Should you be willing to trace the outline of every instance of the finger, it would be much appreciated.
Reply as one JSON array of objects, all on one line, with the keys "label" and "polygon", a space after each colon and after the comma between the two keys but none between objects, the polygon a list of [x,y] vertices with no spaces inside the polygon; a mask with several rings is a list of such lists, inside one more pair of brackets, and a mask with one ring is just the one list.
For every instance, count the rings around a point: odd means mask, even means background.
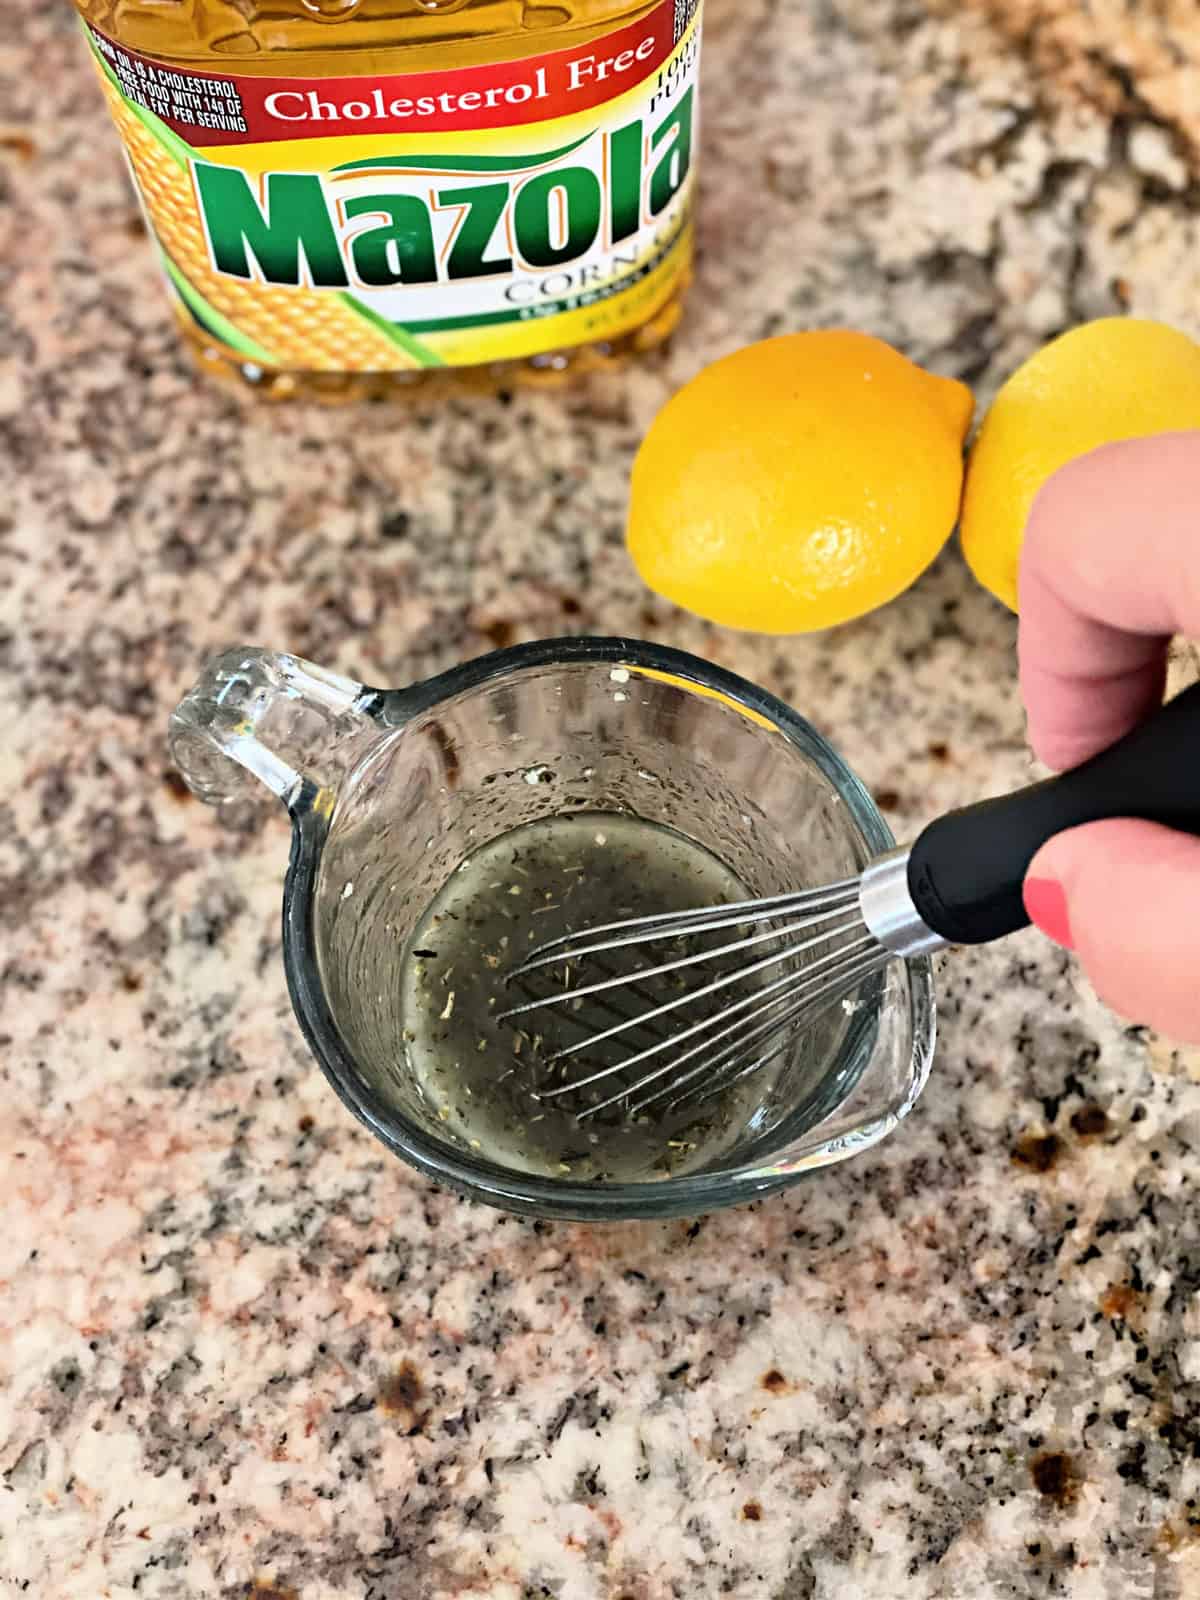
[{"label": "finger", "polygon": [[1019,650],[1022,691],[1028,714],[1030,740],[1040,758],[1057,769],[1072,766],[1115,741],[1162,699],[1167,642],[1172,634],[1200,632],[1200,433],[1190,432],[1127,441],[1105,447],[1068,465],[1048,481],[1037,497],[1029,521],[1021,560]]},{"label": "finger", "polygon": [[1200,901],[1200,839],[1143,821],[1115,818],[1060,833],[1036,854],[1025,880],[1025,906],[1033,921],[1058,942],[1074,948],[1100,998],[1125,1018],[1148,1024],[1179,1041],[1200,1042],[1200,924],[1195,913]]}]

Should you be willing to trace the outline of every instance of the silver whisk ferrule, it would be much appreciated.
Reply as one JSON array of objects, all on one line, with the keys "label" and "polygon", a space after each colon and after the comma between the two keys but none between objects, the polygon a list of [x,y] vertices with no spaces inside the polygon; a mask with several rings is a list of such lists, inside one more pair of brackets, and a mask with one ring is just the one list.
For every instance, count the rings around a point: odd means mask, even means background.
[{"label": "silver whisk ferrule", "polygon": [[946,941],[924,923],[913,902],[908,879],[910,852],[908,847],[899,847],[875,859],[864,869],[859,884],[859,906],[865,926],[885,948],[896,955],[908,958],[930,954],[945,947]]}]

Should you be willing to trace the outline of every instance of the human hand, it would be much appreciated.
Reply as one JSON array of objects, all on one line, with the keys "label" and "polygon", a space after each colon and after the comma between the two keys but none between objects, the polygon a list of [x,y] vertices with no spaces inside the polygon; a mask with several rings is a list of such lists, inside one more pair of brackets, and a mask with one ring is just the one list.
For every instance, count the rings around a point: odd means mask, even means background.
[{"label": "human hand", "polygon": [[[1069,465],[1050,480],[1038,496],[1029,520],[1021,559],[1019,645],[1021,685],[1034,752],[1058,771],[1074,766],[1117,740],[1162,701],[1168,644],[1173,633],[1200,635],[1200,432],[1165,435],[1110,445]],[[1117,818],[1070,829],[1049,841],[1034,857],[1025,879],[1024,900],[1031,920],[1056,942],[1074,949],[1100,997],[1116,1011],[1183,1041],[1200,1042],[1200,839],[1146,821]],[[1179,759],[1200,762],[1200,751],[1181,751]]]}]

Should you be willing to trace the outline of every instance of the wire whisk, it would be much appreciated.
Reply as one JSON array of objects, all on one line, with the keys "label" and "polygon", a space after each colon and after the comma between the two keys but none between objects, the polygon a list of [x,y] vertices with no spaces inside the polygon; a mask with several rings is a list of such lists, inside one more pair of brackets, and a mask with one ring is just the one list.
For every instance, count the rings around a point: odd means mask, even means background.
[{"label": "wire whisk", "polygon": [[515,1019],[548,1007],[575,1022],[580,1037],[550,1055],[534,1095],[542,1101],[578,1096],[580,1122],[622,1103],[632,1117],[717,1093],[758,1072],[790,1047],[826,1008],[855,994],[892,961],[928,954],[949,946],[989,943],[1029,924],[1021,892],[1027,867],[1043,844],[1061,830],[1112,817],[1136,817],[1200,835],[1200,684],[1183,692],[1113,746],[1067,774],[948,813],[928,825],[910,848],[894,849],[870,862],[859,877],[775,896],[587,927],[536,948],[509,974],[502,1018]]},{"label": "wire whisk", "polygon": [[[571,1061],[594,1063],[601,1047],[641,1034],[650,1038],[598,1066],[593,1065],[536,1091],[540,1100],[557,1099],[604,1085],[606,1092],[579,1112],[580,1121],[625,1101],[630,1116],[638,1116],[660,1101],[674,1105],[720,1093],[774,1059],[791,1041],[780,1033],[807,1011],[815,1012],[854,989],[892,957],[860,923],[857,879],[823,889],[598,925],[543,945],[509,975],[509,982],[531,996],[501,1013],[511,1019],[548,1007],[567,1008],[594,1026],[548,1058],[547,1071]],[[646,959],[632,970],[611,968],[613,954],[635,954]],[[686,975],[697,978],[670,998],[660,999],[670,981]],[[731,940],[708,942],[724,930],[756,928]],[[555,986],[538,994],[528,980],[543,975]],[[595,1026],[606,1004],[614,1018],[607,1026]]]}]

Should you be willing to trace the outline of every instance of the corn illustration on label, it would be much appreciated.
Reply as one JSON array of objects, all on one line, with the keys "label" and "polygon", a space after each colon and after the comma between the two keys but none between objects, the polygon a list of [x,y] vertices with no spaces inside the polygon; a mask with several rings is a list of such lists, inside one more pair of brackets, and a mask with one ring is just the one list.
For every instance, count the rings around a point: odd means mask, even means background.
[{"label": "corn illustration on label", "polygon": [[311,79],[216,74],[171,68],[86,29],[147,219],[182,310],[244,362],[296,371],[382,371],[516,359],[630,332],[670,300],[688,263],[697,130],[698,0],[662,0],[646,17],[583,46],[515,61],[427,73]]}]

